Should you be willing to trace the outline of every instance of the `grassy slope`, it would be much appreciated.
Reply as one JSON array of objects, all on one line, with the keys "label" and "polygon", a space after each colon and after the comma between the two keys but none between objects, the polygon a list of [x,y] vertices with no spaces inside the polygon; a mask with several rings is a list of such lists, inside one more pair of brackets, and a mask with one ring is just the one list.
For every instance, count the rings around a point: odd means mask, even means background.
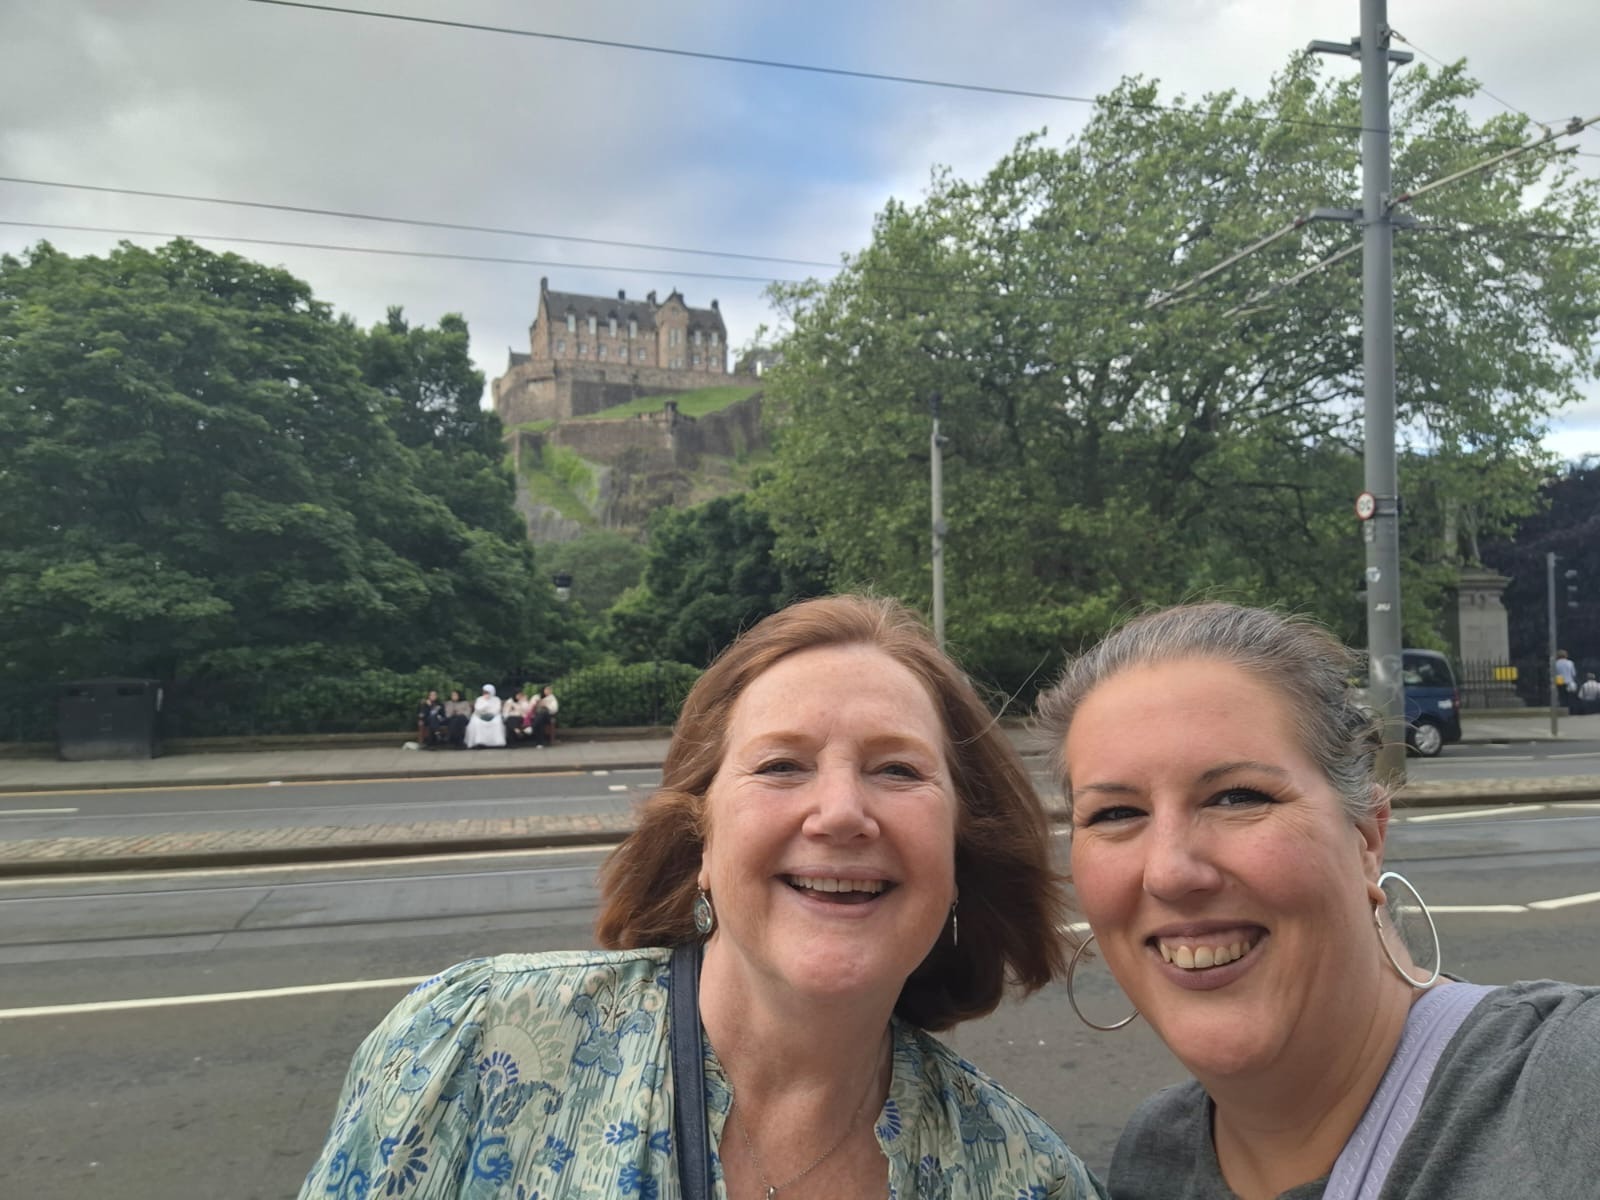
[{"label": "grassy slope", "polygon": [[666,400],[676,400],[680,412],[687,416],[696,417],[720,411],[750,396],[760,389],[746,386],[718,386],[680,393],[641,397],[628,403],[576,418],[580,420],[615,419],[663,411]]}]

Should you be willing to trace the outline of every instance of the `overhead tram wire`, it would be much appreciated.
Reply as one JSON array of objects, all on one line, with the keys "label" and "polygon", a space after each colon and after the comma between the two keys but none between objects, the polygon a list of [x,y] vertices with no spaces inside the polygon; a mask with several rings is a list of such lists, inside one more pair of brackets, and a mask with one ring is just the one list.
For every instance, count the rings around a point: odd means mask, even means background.
[{"label": "overhead tram wire", "polygon": [[[997,85],[971,83],[726,54],[575,35],[309,2],[305,0],[242,0],[247,3],[469,31],[521,37],[603,48],[787,71],[1016,98],[1088,105],[1102,104],[1132,111],[1161,112],[1208,118],[1220,115],[1213,110],[1152,102],[1127,101]],[[1253,122],[1359,133],[1364,131],[1360,124],[1323,121],[1272,114],[1237,114],[1230,114]]]},{"label": "overhead tram wire", "polygon": [[1301,216],[1195,276],[1171,291],[1159,294],[1150,298],[1145,305],[1146,309],[1162,307],[1179,299],[1186,293],[1203,282],[1300,228],[1310,220],[1310,216]]},{"label": "overhead tram wire", "polygon": [[[1483,94],[1498,103],[1514,115],[1521,116],[1530,123],[1547,130],[1561,121],[1545,121],[1533,118],[1528,111],[1513,104],[1490,89],[1480,81],[1474,81],[1475,92]],[[1407,45],[1440,68],[1448,70],[1451,65],[1395,30],[1391,30],[1391,37]],[[1579,157],[1600,158],[1600,153],[1587,152],[1574,149],[1568,152]]]},{"label": "overhead tram wire", "polygon": [[0,175],[0,183],[76,190],[97,193],[191,202],[418,227],[638,250],[836,270],[842,265],[823,261],[630,241],[418,218],[410,218],[309,206],[172,192]]},{"label": "overhead tram wire", "polygon": [[[1527,112],[1501,97],[1480,82],[1475,82],[1475,90],[1494,100],[1512,113],[1520,116],[1534,124],[1547,127],[1550,123],[1535,120]],[[1449,70],[1451,65],[1396,30],[1390,29],[1391,38],[1409,46],[1441,69]]]},{"label": "overhead tram wire", "polygon": [[[0,183],[75,190],[93,193],[210,204],[247,209],[329,217],[394,225],[557,241],[596,246],[805,267],[839,272],[848,268],[846,263],[677,246],[588,236],[547,233],[465,223],[394,216],[292,204],[103,185],[0,175]],[[857,269],[876,276],[899,276],[916,280],[960,280],[960,276],[945,272],[884,267],[862,266]],[[662,268],[644,267],[638,273],[662,272]],[[776,278],[772,282],[800,282]]]},{"label": "overhead tram wire", "polygon": [[1256,306],[1295,285],[1312,275],[1352,256],[1362,249],[1362,242],[1356,241],[1290,277],[1277,282],[1247,298],[1222,314],[1224,319],[1247,315],[1254,311],[1259,311]]},{"label": "overhead tram wire", "polygon": [[[1399,194],[1389,201],[1388,211],[1392,213],[1399,205],[1410,203],[1420,196],[1461,179],[1498,166],[1511,159],[1549,146],[1558,137],[1575,136],[1600,121],[1598,115],[1585,120],[1573,119],[1560,129],[1546,128],[1542,137],[1507,150],[1490,158]],[[1256,253],[1310,220],[1310,216],[1301,218],[1191,278],[1171,291],[1149,299],[1146,308],[1158,306]],[[1223,316],[1231,317],[1247,310],[1260,299],[1278,292],[1339,261],[1361,247],[1359,242],[1326,258],[1282,282],[1228,310]]]},{"label": "overhead tram wire", "polygon": [[[235,235],[205,234],[6,219],[0,219],[0,226],[105,234],[129,237],[178,238],[196,241],[228,242],[334,252],[528,267],[561,268],[577,271],[623,272],[637,274],[661,269],[545,260],[519,259],[510,257],[359,246]],[[716,281],[746,282],[759,284],[782,283],[798,284],[804,281],[777,277],[673,269],[669,273],[676,277]]]},{"label": "overhead tram wire", "polygon": [[[270,246],[317,251],[484,264],[637,274],[663,271],[660,267],[566,262],[435,251],[413,250],[247,236],[114,227],[15,219],[0,219],[0,227],[22,228],[103,234],[124,237],[143,237]],[[1087,306],[1079,301],[1102,304],[1119,303],[1132,304],[1143,298],[1144,292],[1089,292],[1076,289],[1070,297],[1022,292],[997,293],[990,289],[929,284],[918,286],[897,283],[879,284],[885,291],[906,296],[962,296],[1027,300],[1048,306],[1063,306],[1062,312],[1082,312]],[[665,273],[684,278],[745,283],[799,285],[808,281],[800,279],[671,269]],[[915,273],[863,266],[863,272],[895,275]]]}]

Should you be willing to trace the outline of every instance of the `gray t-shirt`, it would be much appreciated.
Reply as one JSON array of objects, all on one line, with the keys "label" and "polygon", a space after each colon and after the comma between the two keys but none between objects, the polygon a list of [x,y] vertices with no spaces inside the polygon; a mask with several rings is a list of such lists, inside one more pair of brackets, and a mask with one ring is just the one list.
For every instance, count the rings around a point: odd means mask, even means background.
[{"label": "gray t-shirt", "polygon": [[[1402,1144],[1379,1200],[1593,1200],[1600,1195],[1600,989],[1539,980],[1497,989],[1478,1004],[1449,1043],[1430,1080],[1417,1120]],[[1109,1190],[1113,1200],[1236,1200],[1220,1171],[1211,1134],[1212,1103],[1197,1082],[1190,1081],[1156,1093],[1140,1106],[1120,1136],[1110,1169]],[[1327,1176],[1281,1193],[1277,1200],[1321,1200]]]}]

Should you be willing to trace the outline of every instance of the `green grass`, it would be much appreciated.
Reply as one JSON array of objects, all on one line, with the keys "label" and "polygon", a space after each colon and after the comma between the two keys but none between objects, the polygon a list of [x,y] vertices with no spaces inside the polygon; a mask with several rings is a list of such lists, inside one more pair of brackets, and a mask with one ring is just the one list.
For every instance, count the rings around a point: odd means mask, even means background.
[{"label": "green grass", "polygon": [[593,474],[587,462],[569,449],[545,444],[543,459],[525,461],[523,477],[529,497],[534,503],[556,509],[563,517],[576,521],[588,529],[599,524],[583,494],[594,492]]},{"label": "green grass", "polygon": [[510,427],[513,431],[535,433],[543,433],[551,429],[556,423],[554,419],[542,419],[518,423]]},{"label": "green grass", "polygon": [[681,413],[687,416],[696,417],[720,411],[749,397],[760,389],[737,385],[704,388],[688,392],[641,397],[631,402],[576,418],[582,420],[615,419],[663,411],[667,400],[675,400]]}]

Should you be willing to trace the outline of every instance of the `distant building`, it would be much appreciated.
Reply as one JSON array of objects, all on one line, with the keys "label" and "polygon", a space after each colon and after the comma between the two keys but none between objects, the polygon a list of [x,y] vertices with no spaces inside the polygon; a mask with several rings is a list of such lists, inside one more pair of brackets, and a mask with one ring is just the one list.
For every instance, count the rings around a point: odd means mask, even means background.
[{"label": "distant building", "polygon": [[642,300],[629,300],[623,290],[613,298],[549,290],[547,277],[541,279],[537,312],[529,331],[529,353],[510,352],[507,371],[491,385],[497,411],[508,426],[527,421],[560,420],[601,410],[639,395],[662,394],[740,382],[727,370],[727,330],[716,299],[706,308],[691,308],[676,289],[659,303],[653,290]]}]

